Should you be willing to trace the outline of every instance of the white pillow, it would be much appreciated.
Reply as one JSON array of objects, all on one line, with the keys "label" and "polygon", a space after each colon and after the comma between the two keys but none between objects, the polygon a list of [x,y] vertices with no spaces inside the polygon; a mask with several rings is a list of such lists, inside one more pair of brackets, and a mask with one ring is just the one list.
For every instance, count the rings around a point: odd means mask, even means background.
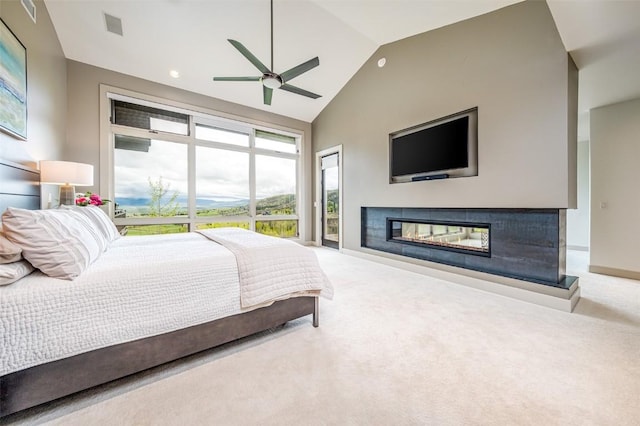
[{"label": "white pillow", "polygon": [[8,285],[33,272],[34,268],[30,263],[25,260],[21,260],[16,262],[5,264],[0,264],[0,285]]},{"label": "white pillow", "polygon": [[0,232],[0,264],[5,264],[15,262],[22,259],[22,249],[7,239],[6,238],[3,233]]},{"label": "white pillow", "polygon": [[84,215],[91,221],[96,228],[105,238],[108,244],[109,243],[121,237],[115,225],[104,211],[100,208],[96,206],[71,206],[63,205],[59,207],[68,210],[72,210]]},{"label": "white pillow", "polygon": [[95,261],[106,248],[106,243],[86,217],[72,210],[27,210],[9,207],[2,215],[3,228],[6,237],[21,248],[23,257],[34,266],[50,277],[71,280],[80,275],[89,265]]}]

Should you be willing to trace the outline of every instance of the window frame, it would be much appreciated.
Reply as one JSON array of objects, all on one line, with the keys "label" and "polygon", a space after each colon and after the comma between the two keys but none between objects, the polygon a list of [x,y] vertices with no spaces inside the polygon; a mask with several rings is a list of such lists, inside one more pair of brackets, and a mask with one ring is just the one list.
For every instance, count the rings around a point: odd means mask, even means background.
[{"label": "window frame", "polygon": [[[304,131],[260,122],[176,102],[106,85],[100,85],[100,192],[109,199],[115,200],[114,166],[115,134],[187,144],[187,165],[188,199],[186,216],[114,218],[114,203],[107,204],[107,210],[114,223],[119,226],[130,225],[187,224],[190,231],[195,231],[198,224],[225,222],[248,222],[250,230],[255,230],[257,221],[297,220],[297,235],[290,239],[306,241],[305,228],[306,216],[303,211],[304,195],[302,190],[304,173]],[[196,146],[249,153],[249,216],[198,216],[196,209]],[[256,215],[256,155],[266,155],[279,158],[292,159],[296,161],[296,213],[289,215]],[[189,118],[189,126],[188,135],[136,128],[111,123],[111,103],[112,99],[188,114]],[[248,147],[194,138],[197,124],[250,135]],[[266,131],[296,138],[297,153],[290,153],[255,147],[256,130]]]}]

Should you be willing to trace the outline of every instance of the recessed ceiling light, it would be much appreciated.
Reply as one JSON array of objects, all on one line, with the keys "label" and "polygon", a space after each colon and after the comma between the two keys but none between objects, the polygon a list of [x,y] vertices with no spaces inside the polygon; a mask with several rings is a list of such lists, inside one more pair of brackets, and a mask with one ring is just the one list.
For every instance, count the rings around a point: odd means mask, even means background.
[{"label": "recessed ceiling light", "polygon": [[169,75],[174,78],[176,78],[176,79],[180,77],[180,75],[179,71],[175,70],[170,70]]},{"label": "recessed ceiling light", "polygon": [[377,63],[378,67],[381,68],[385,66],[386,62],[386,58],[382,57],[384,58],[380,58]]}]

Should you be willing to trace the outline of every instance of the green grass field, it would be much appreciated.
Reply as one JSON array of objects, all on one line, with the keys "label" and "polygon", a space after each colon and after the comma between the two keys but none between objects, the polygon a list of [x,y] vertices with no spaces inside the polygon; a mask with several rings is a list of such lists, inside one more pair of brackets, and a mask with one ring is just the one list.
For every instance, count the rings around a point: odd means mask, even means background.
[{"label": "green grass field", "polygon": [[[298,235],[297,228],[297,220],[280,220],[278,221],[256,221],[256,231],[263,234],[286,238],[296,237]],[[181,233],[188,232],[188,224],[160,224],[158,225],[128,225],[125,227],[127,236],[133,236],[163,234]],[[196,225],[196,229],[208,229],[226,227],[237,227],[249,229],[249,222],[216,222],[214,223],[205,223]]]}]

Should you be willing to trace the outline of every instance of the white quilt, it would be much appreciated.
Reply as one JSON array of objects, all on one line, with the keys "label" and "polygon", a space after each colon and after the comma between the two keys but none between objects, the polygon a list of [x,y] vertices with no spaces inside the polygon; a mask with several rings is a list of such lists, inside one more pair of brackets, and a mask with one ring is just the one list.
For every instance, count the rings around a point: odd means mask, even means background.
[{"label": "white quilt", "polygon": [[[37,365],[105,347],[156,335],[211,321],[269,304],[277,299],[306,294],[316,295],[321,291],[329,297],[333,293],[330,284],[318,266],[314,252],[289,241],[271,246],[260,244],[246,256],[237,261],[233,251],[243,252],[242,245],[228,249],[196,233],[137,237],[131,236],[115,240],[104,254],[74,281],[50,278],[38,271],[10,285],[0,287],[0,376]],[[239,270],[238,264],[250,290],[241,307]],[[244,231],[239,238],[250,244],[254,242],[250,232]],[[287,264],[302,272],[302,279],[294,278]],[[252,259],[258,263],[257,269],[246,264]],[[219,231],[229,239],[234,231]],[[266,284],[267,288],[262,290],[252,282]]]},{"label": "white quilt", "polygon": [[241,306],[245,308],[267,304],[284,298],[307,295],[317,296],[321,295],[330,299],[333,297],[333,287],[321,269],[316,256],[312,251],[292,241],[263,235],[238,228],[220,228],[197,231],[210,239],[221,244],[235,254],[239,272]]}]

